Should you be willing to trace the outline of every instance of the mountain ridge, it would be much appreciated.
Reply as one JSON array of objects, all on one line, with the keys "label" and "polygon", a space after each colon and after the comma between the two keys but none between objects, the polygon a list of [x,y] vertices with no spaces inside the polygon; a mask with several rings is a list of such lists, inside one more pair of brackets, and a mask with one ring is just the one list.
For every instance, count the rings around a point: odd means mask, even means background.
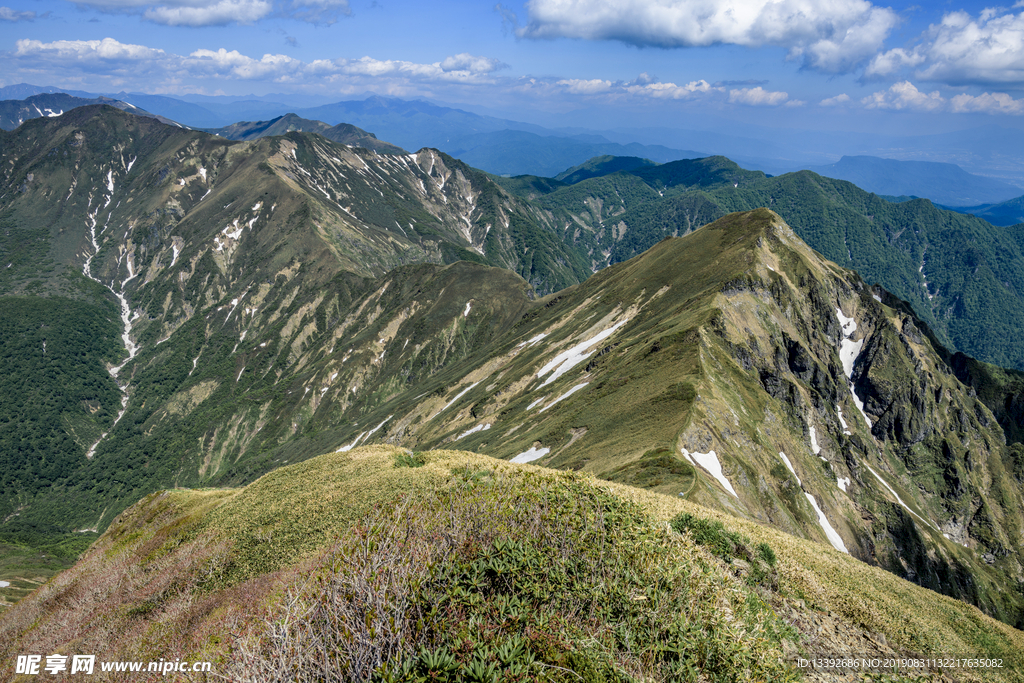
[{"label": "mountain ridge", "polygon": [[[106,382],[124,404],[104,399],[93,436],[65,452],[67,473],[2,508],[6,537],[39,529],[101,529],[143,494],[169,485],[241,485],[286,464],[382,441],[419,449],[458,446],[491,455],[587,472],[707,504],[838,548],[930,587],[949,592],[1013,624],[1021,620],[1021,601],[1006,587],[1021,579],[1021,493],[1017,462],[999,418],[961,383],[908,305],[808,248],[778,214],[764,208],[729,215],[589,276],[586,264],[558,263],[553,245],[588,239],[585,223],[513,197],[482,173],[433,150],[398,156],[348,148],[304,132],[237,143],[100,108],[27,123],[3,149],[17,156],[3,183],[18,189],[1,207],[11,231],[37,231],[58,274],[40,279],[27,261],[12,273],[6,290],[41,298],[73,275],[107,303],[107,321],[116,324],[119,302],[125,347]],[[721,158],[642,168],[646,196],[662,198],[678,187],[740,191],[767,179]],[[5,467],[11,489],[25,493],[32,471]],[[605,178],[625,183],[637,178],[621,171],[561,187],[578,190]]]}]

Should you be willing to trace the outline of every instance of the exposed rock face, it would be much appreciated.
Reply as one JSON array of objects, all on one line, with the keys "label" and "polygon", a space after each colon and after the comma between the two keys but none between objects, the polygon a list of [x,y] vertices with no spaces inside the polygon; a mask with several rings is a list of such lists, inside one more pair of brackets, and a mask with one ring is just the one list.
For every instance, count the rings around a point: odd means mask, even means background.
[{"label": "exposed rock face", "polygon": [[[971,363],[948,358],[905,305],[809,249],[776,214],[766,209],[733,214],[584,279],[588,271],[545,223],[544,212],[504,192],[479,173],[430,149],[397,157],[350,149],[301,133],[237,144],[112,112],[81,110],[71,117],[27,123],[0,172],[7,186],[28,188],[2,201],[3,215],[46,232],[54,261],[76,275],[121,309],[125,346],[138,352],[112,369],[125,400],[122,412],[61,486],[62,523],[72,529],[100,527],[146,491],[177,485],[240,484],[281,465],[323,453],[381,441],[421,450],[444,445],[594,474],[694,500],[821,542],[940,591],[974,602],[993,615],[1017,624],[1024,598],[1010,589],[1022,581],[1024,448],[1005,445],[1006,430],[1018,420],[1021,390],[999,402]],[[22,523],[44,507],[41,497],[20,511]],[[985,386],[974,392],[960,378]]]}]

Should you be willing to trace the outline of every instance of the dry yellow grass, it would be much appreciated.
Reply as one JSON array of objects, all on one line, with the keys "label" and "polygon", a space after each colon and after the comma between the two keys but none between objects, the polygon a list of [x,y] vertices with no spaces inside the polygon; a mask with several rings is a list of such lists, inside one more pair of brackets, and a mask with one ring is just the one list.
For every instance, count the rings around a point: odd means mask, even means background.
[{"label": "dry yellow grass", "polygon": [[[778,558],[780,592],[804,601],[806,609],[829,613],[848,628],[879,637],[896,651],[926,656],[952,655],[1020,658],[1024,650],[1024,633],[986,616],[973,607],[922,588],[830,548],[668,496],[571,473],[512,463],[469,452],[435,451],[419,454],[426,461],[422,467],[397,467],[396,462],[406,449],[373,445],[346,453],[333,453],[279,469],[238,490],[175,490],[151,495],[125,512],[78,564],[14,607],[0,627],[0,666],[26,650],[56,652],[72,643],[102,649],[97,633],[106,634],[109,653],[127,656],[134,646],[113,634],[124,634],[149,655],[216,658],[227,646],[226,634],[251,623],[260,607],[297,579],[308,564],[369,513],[389,506],[400,497],[424,495],[453,483],[453,471],[532,471],[543,476],[571,478],[641,504],[657,522],[666,522],[681,512],[722,521],[727,528],[771,545]],[[954,673],[959,680],[1024,681],[1020,672],[1006,668],[976,673],[961,669]],[[722,580],[736,581],[723,566]],[[711,556],[694,547],[708,561]]]}]

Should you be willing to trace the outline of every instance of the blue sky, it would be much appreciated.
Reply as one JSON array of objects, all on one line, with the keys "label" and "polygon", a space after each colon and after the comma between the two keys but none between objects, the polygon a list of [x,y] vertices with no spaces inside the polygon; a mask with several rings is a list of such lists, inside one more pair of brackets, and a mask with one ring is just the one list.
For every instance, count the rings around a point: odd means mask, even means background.
[{"label": "blue sky", "polygon": [[720,116],[769,125],[820,126],[822,121],[864,126],[898,125],[918,131],[961,128],[987,121],[1020,128],[1024,118],[1024,1],[999,5],[970,2],[876,4],[868,0],[467,0],[435,4],[389,0],[0,0],[0,86],[24,82],[97,92],[137,91],[172,95],[298,93],[323,96],[324,101],[357,98],[368,92],[483,107],[512,118],[550,122],[552,113],[579,112],[596,123],[666,125],[675,117]]}]

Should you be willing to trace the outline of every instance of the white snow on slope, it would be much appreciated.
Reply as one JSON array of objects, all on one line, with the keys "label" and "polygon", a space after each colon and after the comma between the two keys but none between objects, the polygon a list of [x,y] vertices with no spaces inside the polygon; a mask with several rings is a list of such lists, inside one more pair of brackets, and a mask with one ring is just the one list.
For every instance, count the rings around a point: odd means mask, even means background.
[{"label": "white snow on slope", "polygon": [[480,382],[478,381],[470,385],[461,391],[435,414],[435,417],[449,407],[465,394],[475,387]]},{"label": "white snow on slope", "polygon": [[848,487],[852,481],[849,477],[845,478],[837,478],[837,484],[842,491],[846,492],[848,491]]},{"label": "white snow on slope", "polygon": [[889,484],[869,465],[865,464],[865,465],[869,470],[896,499],[898,503],[914,516],[924,523],[937,529],[938,527],[929,521],[924,519],[910,508],[906,504]]},{"label": "white snow on slope", "polygon": [[387,418],[374,428],[367,433],[365,441],[369,441],[373,434],[386,424],[394,415],[389,415]]},{"label": "white snow on slope", "polygon": [[478,425],[460,434],[456,439],[457,440],[461,439],[467,436],[481,431],[485,431],[490,429],[492,425],[489,423],[486,424]]},{"label": "white snow on slope", "polygon": [[816,431],[814,426],[810,426],[809,430],[810,432],[810,437],[812,452],[816,455],[820,454],[821,449],[817,442],[816,435]]},{"label": "white snow on slope", "polygon": [[468,315],[471,309],[471,302],[466,302],[466,307],[463,313],[464,317],[468,317]]},{"label": "white snow on slope", "polygon": [[366,432],[360,433],[352,443],[346,446],[343,446],[336,450],[337,453],[346,452],[352,449],[356,445]]},{"label": "white snow on slope", "polygon": [[584,382],[575,386],[557,398],[549,404],[542,408],[539,412],[542,413],[559,402],[567,398],[571,395],[587,386],[590,382]]},{"label": "white snow on slope", "polygon": [[540,333],[532,338],[517,345],[515,348],[518,348],[524,346],[531,346],[536,343],[544,339],[548,335],[545,333]]},{"label": "white snow on slope", "polygon": [[551,383],[588,358],[592,353],[591,348],[610,336],[630,320],[627,318],[604,330],[588,340],[582,342],[559,354],[538,371],[537,377],[542,377],[550,372],[551,374],[539,387],[543,387]]},{"label": "white snow on slope", "polygon": [[714,450],[704,453],[695,452],[691,453],[683,447],[682,453],[691,463],[699,465],[713,476],[726,489],[733,495],[738,498],[735,490],[724,474],[717,456]]},{"label": "white snow on slope", "polygon": [[843,433],[846,435],[850,435],[852,434],[849,430],[848,426],[843,417],[840,405],[836,404],[837,415],[843,429]]},{"label": "white snow on slope", "polygon": [[537,399],[529,404],[526,409],[530,410],[536,406],[537,405],[543,402],[547,397],[546,396]]},{"label": "white snow on slope", "polygon": [[837,317],[841,325],[844,337],[849,337],[857,330],[857,325],[854,319],[846,317],[843,313],[841,309],[837,307],[836,312]]},{"label": "white snow on slope", "polygon": [[851,379],[853,370],[854,362],[859,355],[863,347],[864,342],[863,338],[855,342],[847,338],[842,341],[840,347],[840,357],[846,377]]},{"label": "white snow on slope", "polygon": [[784,463],[794,476],[797,479],[798,485],[802,486],[802,483],[800,479],[788,458],[785,453],[780,451],[779,454]]},{"label": "white snow on slope", "polygon": [[[816,500],[813,495],[804,491],[804,494],[814,508],[818,516],[818,521],[830,543],[838,550],[848,553],[847,549],[841,538],[832,526],[818,505]],[[789,470],[793,473],[797,480],[802,489],[802,483],[791,463],[785,453],[780,451],[779,455]]]},{"label": "white snow on slope", "polygon": [[832,526],[818,505],[814,497],[809,493],[804,492],[804,494],[817,512],[819,524],[825,533],[828,540],[839,551],[849,554],[847,549],[842,539]]},{"label": "white snow on slope", "polygon": [[[840,308],[836,308],[837,318],[841,324],[845,338],[840,342],[840,357],[847,380],[852,378],[853,367],[863,347],[865,339],[863,338],[855,342],[848,338],[857,330],[857,323],[852,319],[844,316]],[[855,393],[853,383],[848,381],[848,388],[856,406],[864,418],[869,430],[873,427],[873,423],[864,410],[864,404]],[[846,426],[844,422],[844,431]]]},{"label": "white snow on slope", "polygon": [[546,447],[538,449],[535,447],[531,447],[530,449],[514,457],[510,462],[517,463],[528,463],[541,458],[548,454],[551,449]]}]

